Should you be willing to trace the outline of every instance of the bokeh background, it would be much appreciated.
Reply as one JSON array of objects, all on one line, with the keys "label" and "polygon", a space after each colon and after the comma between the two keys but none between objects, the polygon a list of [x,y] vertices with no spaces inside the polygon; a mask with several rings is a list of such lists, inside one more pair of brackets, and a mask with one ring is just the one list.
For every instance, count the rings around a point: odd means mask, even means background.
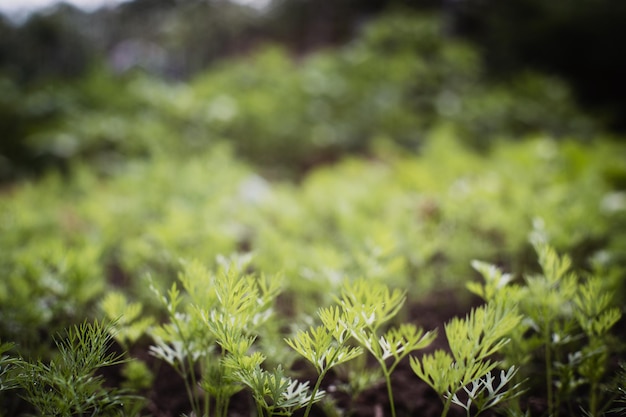
[{"label": "bokeh background", "polygon": [[[63,2],[32,12],[0,15],[0,341],[15,343],[15,356],[45,360],[56,357],[53,337],[70,326],[106,316],[108,308],[135,309],[133,337],[125,347],[139,363],[134,375],[115,374],[111,384],[127,385],[146,397],[149,415],[170,417],[190,411],[178,380],[163,376],[164,369],[149,354],[153,324],[163,322],[166,313],[157,292],[166,293],[190,264],[216,271],[224,258],[250,257],[249,270],[280,282],[283,289],[265,335],[259,338],[269,362],[289,368],[294,356],[282,339],[300,323],[312,323],[318,307],[330,305],[345,283],[360,277],[407,291],[408,300],[403,319],[428,320],[431,329],[475,303],[465,285],[482,279],[470,264],[475,259],[493,263],[522,283],[522,277],[541,271],[528,235],[541,236],[560,252],[571,255],[572,269],[601,277],[603,291],[614,295],[613,305],[623,308],[626,294],[626,58],[621,43],[626,37],[626,3],[622,0],[268,0],[264,1],[192,0],[131,0],[82,9]],[[0,417],[32,412],[32,407],[12,392],[0,390]],[[573,299],[555,303],[571,316]],[[584,397],[572,390],[572,405]],[[623,360],[623,348],[611,361]]]},{"label": "bokeh background", "polygon": [[[343,151],[362,150],[367,136],[376,136],[381,124],[387,124],[395,140],[414,146],[420,141],[415,131],[438,117],[469,120],[460,124],[476,136],[491,136],[506,108],[519,106],[512,131],[546,129],[562,134],[574,128],[578,137],[588,135],[589,124],[576,121],[563,107],[576,107],[612,133],[626,130],[625,58],[619,41],[626,38],[626,6],[620,1],[602,0],[559,1],[513,0],[505,2],[486,0],[338,1],[286,0],[235,2],[224,0],[135,0],[84,9],[63,2],[29,14],[8,14],[0,17],[0,179],[5,181],[36,173],[50,166],[58,166],[76,156],[92,156],[113,148],[129,147],[122,152],[139,151],[142,134],[124,132],[124,122],[110,113],[138,112],[137,93],[153,107],[164,106],[163,100],[182,103],[182,90],[222,71],[222,80],[205,81],[202,94],[210,95],[209,84],[234,82],[214,104],[215,116],[220,120],[219,136],[228,136],[242,153],[262,161],[279,159],[303,168]],[[257,96],[261,88],[273,89],[274,102],[257,103],[263,115],[240,104],[235,112],[251,112],[247,121],[226,120],[233,110],[231,99],[240,94],[247,100],[255,101],[242,91],[253,87]],[[314,148],[293,150],[310,156],[282,154],[246,142],[240,136],[265,135],[274,143],[316,142]],[[390,111],[368,107],[402,107],[390,120],[366,123],[372,112]],[[415,19],[391,20],[361,36],[371,22],[392,13]],[[311,82],[301,91],[291,91],[288,79],[302,77]],[[229,66],[242,77],[257,78],[244,87],[234,73],[228,80]],[[486,82],[494,87],[489,96],[476,99]],[[179,115],[201,125],[207,118],[191,114]],[[317,102],[306,117],[302,104],[304,100]],[[258,54],[263,57],[239,65],[237,59]],[[366,89],[389,89],[372,99]],[[71,131],[89,123],[87,135]],[[137,85],[143,76],[145,91],[139,94]],[[168,129],[153,122],[143,120],[155,129]],[[547,105],[545,112],[537,107],[550,101],[559,105]],[[528,74],[539,72],[545,76],[541,80]],[[415,70],[418,57],[423,68]],[[160,83],[158,87],[148,87],[146,83]],[[175,116],[171,112],[154,118]],[[460,103],[467,99],[481,103]],[[517,100],[535,103],[514,104]],[[146,97],[161,94],[171,97]]]}]

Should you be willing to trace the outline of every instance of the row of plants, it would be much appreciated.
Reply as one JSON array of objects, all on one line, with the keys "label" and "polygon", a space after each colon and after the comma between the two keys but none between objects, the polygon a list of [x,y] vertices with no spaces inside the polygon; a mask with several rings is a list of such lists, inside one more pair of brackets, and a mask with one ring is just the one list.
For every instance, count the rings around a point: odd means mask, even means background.
[{"label": "row of plants", "polygon": [[[582,322],[624,301],[621,295],[611,302],[603,293],[623,294],[625,192],[620,187],[625,169],[622,145],[599,140],[591,145],[574,141],[556,141],[544,136],[522,142],[500,142],[488,154],[469,149],[444,127],[433,131],[420,156],[408,155],[387,141],[378,143],[375,159],[351,158],[327,167],[318,167],[299,182],[264,179],[222,147],[192,158],[153,158],[124,164],[117,173],[103,176],[100,171],[77,163],[69,177],[53,173],[40,181],[16,185],[1,194],[0,266],[4,279],[0,281],[0,340],[16,344],[7,360],[18,357],[49,372],[62,368],[70,381],[83,371],[92,379],[92,371],[103,364],[118,363],[120,357],[93,358],[97,365],[78,371],[56,361],[72,350],[65,342],[53,338],[66,328],[78,325],[69,339],[85,340],[105,331],[78,326],[87,317],[100,320],[109,309],[109,319],[116,322],[116,343],[126,352],[146,347],[146,332],[154,338],[153,354],[175,367],[189,383],[190,406],[197,414],[211,402],[196,397],[196,384],[206,388],[203,392],[221,404],[210,413],[226,413],[228,403],[226,394],[263,381],[276,387],[291,386],[296,375],[290,374],[295,356],[286,352],[281,341],[286,336],[294,349],[302,354],[308,343],[339,343],[350,358],[358,347],[378,356],[383,375],[389,385],[392,372],[405,355],[394,343],[412,340],[424,348],[432,335],[410,326],[386,328],[389,319],[354,332],[345,328],[334,333],[323,326],[296,333],[288,324],[315,320],[307,317],[321,305],[333,303],[335,295],[366,297],[382,285],[406,289],[406,296],[417,304],[434,291],[461,289],[475,274],[470,267],[473,258],[493,262],[521,275],[535,273],[527,232],[534,228],[549,236],[552,245],[573,254],[574,269],[591,271],[600,278],[594,279],[593,289],[571,277],[542,283],[530,278],[519,294],[504,292],[502,298],[518,304],[519,313],[528,318],[515,325],[520,333],[506,331],[518,350],[500,361],[505,372],[459,379],[463,384],[437,382],[426,366],[444,367],[461,359],[439,353],[411,364],[448,404],[460,402],[471,408],[461,395],[452,395],[464,388],[490,394],[500,377],[514,379],[513,386],[531,377],[533,390],[554,389],[549,400],[552,413],[573,401],[579,385],[591,383],[594,398],[584,407],[599,416],[606,370],[595,376],[577,367],[590,367],[588,360],[600,361],[599,352],[619,352],[620,348],[609,340],[609,322],[587,329]],[[268,319],[263,308],[237,323],[229,319],[229,328],[204,328],[218,325],[231,312],[206,308],[238,294],[257,294],[248,287],[234,291],[249,280],[240,277],[250,269],[267,276],[253,307],[268,307],[282,287],[278,314]],[[223,380],[228,356],[238,342],[240,359],[255,366],[230,388]],[[362,361],[358,370],[347,370],[355,396],[376,379]],[[150,370],[134,360],[128,373],[128,387],[141,388],[151,383]],[[220,260],[220,254],[253,253],[253,259],[248,268]],[[7,413],[22,406],[12,391],[0,394]],[[480,292],[487,302],[500,303],[498,294],[504,281]],[[334,314],[336,320],[345,320],[346,299],[324,315]],[[317,357],[313,364],[323,380],[331,368]],[[550,306],[532,304],[540,294],[550,294]],[[536,381],[537,369],[552,367],[544,381]],[[531,314],[548,308],[547,325]],[[265,365],[279,374],[256,373],[256,366]],[[537,356],[549,348],[543,368],[537,364]],[[182,292],[172,286],[180,267]],[[585,302],[597,310],[574,314]],[[289,389],[318,398],[298,384]],[[345,287],[357,277],[367,278],[356,287]],[[236,273],[221,285],[216,277]],[[401,310],[397,292],[386,308],[396,303]],[[606,347],[587,346],[583,342],[606,344]],[[102,382],[96,377],[93,386],[97,392]],[[253,351],[263,355],[245,360]],[[602,362],[616,356],[601,354]],[[180,343],[182,338],[200,351]],[[379,348],[373,341],[385,336]],[[476,358],[476,366],[488,357]]]},{"label": "row of plants", "polygon": [[[376,384],[384,384],[390,416],[408,414],[398,402],[394,375],[407,370],[441,398],[441,415],[463,408],[468,416],[490,411],[513,415],[603,415],[617,411],[623,398],[625,373],[613,372],[623,355],[621,317],[626,259],[626,166],[624,145],[595,134],[593,141],[585,140],[593,124],[572,106],[566,89],[555,80],[529,74],[499,86],[485,83],[475,50],[442,37],[439,19],[392,15],[367,27],[360,38],[341,49],[317,53],[297,61],[276,47],[218,66],[188,83],[170,84],[138,74],[119,80],[101,72],[72,86],[22,93],[8,80],[0,85],[12,94],[0,96],[0,109],[19,113],[10,135],[41,156],[64,161],[63,168],[38,178],[3,185],[0,198],[0,415],[143,415],[153,411],[147,398],[157,383],[155,359],[175,370],[187,395],[186,413],[222,417],[234,411],[232,398],[250,398],[258,417],[298,413],[334,416],[356,413],[350,406]],[[425,327],[409,313],[435,293],[459,294],[460,309],[469,313],[452,319],[442,328]],[[12,171],[9,160],[0,158],[0,170]],[[532,408],[536,397],[545,405]]]},{"label": "row of plants", "polygon": [[76,166],[70,179],[54,174],[39,182],[14,187],[1,195],[0,265],[4,278],[0,283],[2,333],[12,339],[20,337],[22,347],[42,348],[41,339],[65,327],[71,319],[92,313],[102,293],[111,286],[124,288],[132,297],[158,308],[146,295],[147,275],[161,289],[169,287],[182,259],[197,258],[212,264],[219,254],[253,251],[257,268],[271,275],[282,271],[292,283],[294,305],[315,305],[339,287],[344,276],[362,276],[420,292],[461,286],[471,273],[469,266],[471,259],[492,260],[521,273],[528,263],[527,232],[536,219],[542,219],[555,247],[573,252],[581,267],[588,267],[589,256],[609,269],[623,264],[624,195],[614,184],[624,171],[621,145],[597,142],[592,147],[575,142],[559,143],[545,137],[521,143],[503,143],[486,156],[467,149],[444,130],[435,132],[420,157],[408,156],[383,145],[377,160],[349,159],[335,165],[319,168],[298,183],[265,180],[222,148],[191,159],[166,158],[128,164],[118,175],[105,180],[87,166]]},{"label": "row of plants", "polygon": [[114,76],[101,69],[71,83],[45,86],[24,91],[8,77],[0,77],[0,126],[7,134],[7,142],[0,145],[0,178],[20,177],[32,166],[63,165],[74,159],[89,160],[105,172],[115,168],[110,161],[148,155],[193,154],[222,142],[230,143],[238,155],[277,174],[299,174],[312,166],[356,152],[367,153],[378,139],[390,140],[410,150],[419,149],[432,127],[443,120],[454,127],[460,138],[476,147],[485,148],[499,136],[518,138],[531,133],[546,133],[556,137],[571,135],[581,138],[591,137],[595,130],[595,123],[578,111],[566,86],[559,80],[542,75],[526,73],[501,81],[487,80],[477,49],[445,34],[443,19],[439,16],[408,13],[387,15],[369,23],[352,42],[340,48],[320,51],[297,59],[283,48],[268,46],[246,57],[219,62],[189,82],[167,82],[140,72]]},{"label": "row of plants", "polygon": [[[258,416],[289,416],[301,408],[307,417],[315,403],[322,403],[327,415],[336,415],[331,394],[321,389],[321,384],[333,368],[344,367],[364,380],[346,382],[353,397],[381,378],[386,384],[391,416],[396,417],[391,376],[402,360],[408,357],[414,374],[437,392],[443,404],[441,416],[446,416],[453,405],[464,409],[469,417],[493,408],[514,416],[530,415],[523,405],[524,394],[530,390],[547,390],[547,416],[574,415],[602,416],[608,411],[620,411],[625,400],[626,373],[611,373],[611,361],[623,347],[610,329],[621,319],[621,310],[613,306],[610,284],[600,275],[580,275],[571,269],[571,258],[558,255],[539,230],[531,238],[539,259],[540,271],[515,283],[513,276],[486,262],[472,262],[485,282],[472,282],[467,286],[485,300],[485,304],[474,308],[464,317],[456,317],[443,326],[449,349],[416,355],[436,339],[437,329],[426,331],[417,324],[393,321],[406,300],[407,292],[374,281],[347,277],[333,305],[319,309],[309,328],[291,328],[281,346],[281,333],[273,317],[281,278],[247,273],[251,257],[222,258],[216,272],[199,262],[188,262],[179,276],[180,289],[175,282],[165,294],[153,289],[167,311],[168,321],[155,326],[140,315],[141,305],[123,302],[121,293],[109,293],[102,306],[113,322],[85,324],[71,328],[65,338],[57,339],[58,358],[49,363],[28,361],[11,355],[12,344],[3,344],[0,351],[0,391],[17,391],[41,415],[135,415],[141,408],[141,398],[125,390],[106,387],[97,369],[121,363],[131,366],[130,359],[109,352],[112,337],[126,347],[146,331],[152,339],[151,353],[174,368],[186,385],[192,416],[227,416],[231,397],[246,389],[255,401]],[[293,364],[286,345],[309,362],[318,375],[312,386],[289,375]],[[359,357],[367,352],[375,360],[377,368],[369,369]]]}]

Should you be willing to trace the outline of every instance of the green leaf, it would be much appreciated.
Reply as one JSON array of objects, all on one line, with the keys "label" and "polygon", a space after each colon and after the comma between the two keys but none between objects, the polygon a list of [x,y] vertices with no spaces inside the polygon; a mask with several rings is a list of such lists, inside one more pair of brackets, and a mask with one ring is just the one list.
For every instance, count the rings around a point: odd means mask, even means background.
[{"label": "green leaf", "polygon": [[352,329],[356,327],[365,326],[375,331],[383,324],[388,321],[396,315],[402,307],[406,299],[405,292],[397,289],[391,290],[383,284],[363,279],[358,280],[345,284],[339,303],[343,311],[346,322],[346,326]]},{"label": "green leaf", "polygon": [[346,346],[342,345],[338,340],[333,337],[333,332],[329,331],[326,326],[320,325],[305,331],[300,330],[292,339],[285,339],[286,343],[303,357],[313,364],[319,374],[323,374],[333,367],[350,360],[362,354],[362,348]]}]

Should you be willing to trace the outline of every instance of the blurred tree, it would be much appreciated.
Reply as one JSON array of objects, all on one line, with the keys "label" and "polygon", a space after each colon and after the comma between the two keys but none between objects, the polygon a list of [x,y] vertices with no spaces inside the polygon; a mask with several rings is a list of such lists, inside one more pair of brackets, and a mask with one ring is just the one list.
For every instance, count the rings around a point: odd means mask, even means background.
[{"label": "blurred tree", "polygon": [[[137,0],[119,5],[115,10],[102,10],[98,12],[99,19],[109,23],[106,27],[102,27],[97,39],[115,70],[128,69],[119,65],[120,54],[126,54],[125,62],[129,60],[129,55],[136,55],[135,66],[166,77],[184,79],[197,74],[219,59],[235,54],[247,52],[262,35],[259,29],[261,23],[258,12],[253,9],[227,1],[211,0],[207,1],[193,0],[176,1],[170,0]],[[158,50],[161,55],[159,65],[148,62],[154,59],[154,51]],[[131,51],[128,45],[134,45]]]},{"label": "blurred tree", "polygon": [[15,26],[3,19],[0,28],[3,36],[0,37],[0,71],[22,83],[28,83],[36,80],[60,78],[72,78],[83,75],[87,70],[95,57],[95,53],[77,25],[76,18],[81,12],[70,6],[64,6],[53,13],[32,15],[23,25]]},{"label": "blurred tree", "polygon": [[264,28],[271,38],[299,52],[307,52],[313,49],[343,43],[352,39],[362,24],[383,12],[395,9],[408,9],[431,10],[442,8],[444,0],[335,0],[331,2],[323,2],[312,0],[273,0],[267,12],[266,21]]},{"label": "blurred tree", "polygon": [[546,2],[542,0],[460,0],[454,2],[455,27],[458,33],[471,39],[480,45],[493,75],[506,76],[529,68],[546,72],[563,77],[572,84],[580,100],[606,117],[617,129],[626,130],[626,83],[623,78],[626,73],[626,56],[621,47],[621,40],[626,38],[626,2],[619,0],[559,0]]},{"label": "blurred tree", "polygon": [[[32,16],[21,25],[0,17],[0,127],[3,137],[0,146],[0,170],[15,172],[15,164],[25,167],[43,159],[24,143],[28,137],[83,106],[83,101],[98,101],[101,96],[88,91],[109,92],[110,87],[89,89],[90,83],[67,83],[71,78],[88,79],[91,68],[104,62],[119,73],[137,69],[168,78],[191,79],[225,57],[244,54],[267,42],[280,43],[289,47],[291,53],[304,54],[323,47],[335,46],[352,41],[364,23],[391,9],[440,10],[446,18],[442,31],[436,31],[436,37],[452,33],[471,39],[482,48],[489,73],[494,77],[509,79],[528,69],[541,70],[564,77],[574,85],[579,98],[611,119],[614,127],[626,130],[626,83],[621,79],[626,71],[626,55],[619,49],[619,40],[626,38],[626,2],[619,0],[544,1],[540,0],[373,0],[273,0],[260,9],[230,0],[133,0],[89,14],[66,4]],[[417,94],[412,106],[405,106],[407,120],[434,110],[454,111],[457,98],[445,92],[432,101],[433,94]],[[349,77],[356,78],[383,65],[381,80],[392,80],[394,69],[385,67],[384,54],[389,45],[383,44],[367,65],[356,65]],[[456,116],[472,120],[478,116],[465,109]],[[74,87],[77,92],[69,101],[62,95]],[[59,80],[70,87],[57,94]],[[521,117],[523,124],[542,116],[538,109],[539,117]],[[492,109],[503,105],[484,99]],[[453,73],[460,66],[445,65]],[[389,26],[392,32],[399,30],[395,23]],[[413,92],[404,91],[395,95],[402,97]],[[369,136],[368,130],[352,136]],[[536,90],[547,90],[549,86],[539,85]],[[411,51],[422,53],[408,42]],[[114,102],[104,93],[107,104]],[[516,102],[524,103],[523,99],[516,95]],[[44,93],[30,95],[41,88]],[[110,88],[121,89],[120,83]],[[535,107],[540,110],[545,101]]]}]

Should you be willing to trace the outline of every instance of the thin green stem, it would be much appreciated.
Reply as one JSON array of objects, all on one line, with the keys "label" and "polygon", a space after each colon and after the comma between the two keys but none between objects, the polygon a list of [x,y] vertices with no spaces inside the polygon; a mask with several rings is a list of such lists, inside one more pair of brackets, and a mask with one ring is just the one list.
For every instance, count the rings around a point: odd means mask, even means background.
[{"label": "thin green stem", "polygon": [[180,368],[176,366],[174,368],[183,380],[187,394],[189,400],[193,410],[196,411],[196,403],[190,383],[189,382],[185,362],[183,361]]},{"label": "thin green stem", "polygon": [[261,406],[260,401],[256,401],[257,415],[257,417],[264,417],[263,414],[263,408]]},{"label": "thin green stem", "polygon": [[215,408],[216,413],[216,417],[223,417],[227,414],[226,413],[224,405],[223,396],[221,393],[216,396],[216,410]]},{"label": "thin green stem", "polygon": [[189,350],[189,345],[187,340],[184,336],[184,333],[177,320],[172,320],[185,349],[185,354],[189,371],[189,375],[191,379],[191,384],[188,380],[187,371],[185,368],[185,361],[182,362],[182,375],[190,402],[193,410],[195,414],[200,414],[201,408],[200,400],[194,393],[194,389],[197,385],[197,381],[195,373],[195,364],[192,358],[191,352]]},{"label": "thin green stem", "polygon": [[387,373],[386,370],[383,370],[386,382],[389,401],[390,403],[391,415],[392,417],[396,417],[395,403],[394,401],[391,383],[390,373]]},{"label": "thin green stem", "polygon": [[231,397],[229,396],[224,399],[224,410],[223,417],[227,417],[228,413],[229,405],[230,405],[230,401]]},{"label": "thin green stem", "polygon": [[392,387],[391,382],[391,374],[395,368],[399,361],[395,362],[389,369],[385,362],[382,358],[380,353],[375,356],[376,360],[378,361],[383,372],[386,383],[389,402],[390,403],[391,417],[396,417],[395,403],[393,395]]},{"label": "thin green stem", "polygon": [[226,396],[221,396],[221,412],[219,416],[220,417],[226,417],[228,413],[229,398],[224,397]]},{"label": "thin green stem", "polygon": [[322,381],[328,370],[323,370],[320,374],[312,391],[310,400],[309,401],[306,407],[303,417],[308,417],[309,414],[315,401],[315,399],[316,395],[319,390]]},{"label": "thin green stem", "polygon": [[[191,355],[187,354],[189,371],[189,374],[191,378],[191,383],[187,382],[186,381],[187,385],[190,385],[189,390],[190,395],[192,399],[192,406],[197,415],[201,411],[201,407],[200,400],[198,396],[194,395],[195,388],[197,385],[197,381],[195,371],[195,364],[191,358]],[[187,380],[187,378],[184,379]]]},{"label": "thin green stem", "polygon": [[594,380],[591,385],[590,392],[590,401],[589,408],[590,416],[592,417],[596,417],[598,414],[598,404],[597,406],[598,398],[597,393],[598,387],[598,383]]},{"label": "thin green stem", "polygon": [[449,411],[451,404],[452,398],[451,394],[446,400],[444,403],[444,407],[442,411],[441,417],[446,417]]},{"label": "thin green stem", "polygon": [[549,328],[546,328],[546,335],[544,335],[545,344],[545,356],[546,378],[547,399],[548,403],[548,417],[556,417],[554,414],[554,396],[552,384],[553,375],[552,368],[552,355],[550,343],[550,339]]}]

